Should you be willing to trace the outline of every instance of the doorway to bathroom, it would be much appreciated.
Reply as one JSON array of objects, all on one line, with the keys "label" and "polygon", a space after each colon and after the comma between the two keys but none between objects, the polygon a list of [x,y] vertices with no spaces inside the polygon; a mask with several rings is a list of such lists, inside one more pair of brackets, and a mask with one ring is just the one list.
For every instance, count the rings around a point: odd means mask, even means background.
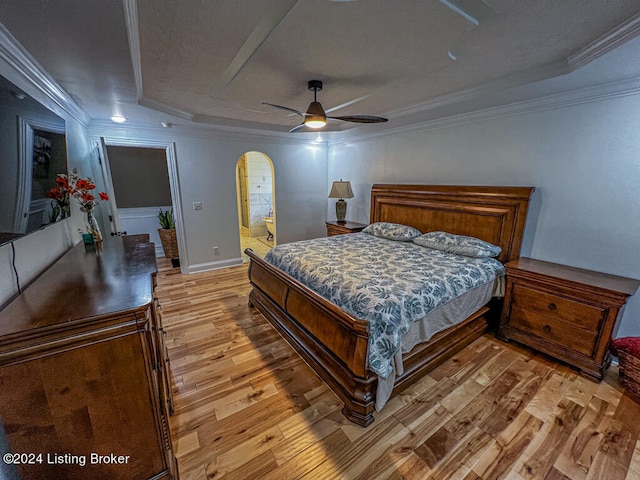
[{"label": "doorway to bathroom", "polygon": [[240,242],[243,261],[248,263],[248,258],[244,253],[245,248],[250,248],[260,256],[264,256],[276,243],[277,235],[275,206],[274,169],[271,159],[262,152],[250,151],[241,156],[236,165],[236,183]]}]

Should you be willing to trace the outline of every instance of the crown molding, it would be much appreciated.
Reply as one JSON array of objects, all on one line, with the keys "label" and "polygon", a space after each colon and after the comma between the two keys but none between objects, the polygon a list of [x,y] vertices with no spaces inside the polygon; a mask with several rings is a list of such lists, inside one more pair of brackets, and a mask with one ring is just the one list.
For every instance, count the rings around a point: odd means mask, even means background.
[{"label": "crown molding", "polygon": [[124,11],[130,55],[134,76],[136,91],[136,99],[141,100],[143,93],[142,76],[139,29],[138,27],[139,23],[138,18],[137,0],[123,0]]},{"label": "crown molding", "polygon": [[227,127],[215,125],[208,126],[190,125],[178,125],[174,124],[169,128],[145,124],[118,124],[105,120],[92,120],[88,127],[90,135],[94,137],[102,137],[122,136],[131,138],[133,142],[140,142],[136,139],[153,138],[168,138],[172,139],[183,137],[247,143],[252,142],[262,145],[266,144],[307,146],[311,145],[327,147],[328,141],[316,142],[317,133],[293,135],[285,132],[276,132],[245,129],[237,127]]},{"label": "crown molding", "polygon": [[506,117],[562,108],[633,95],[640,95],[640,79],[634,79],[618,81],[546,96],[533,99],[474,111],[426,121],[377,132],[352,135],[329,140],[329,147],[356,141],[366,141],[389,136],[401,135],[482,122]]},{"label": "crown molding", "polygon": [[57,83],[42,67],[37,61],[0,22],[0,57],[6,61],[21,77],[42,93],[58,107],[84,126],[88,125],[90,118],[86,113]]},{"label": "crown molding", "polygon": [[191,121],[193,121],[193,115],[189,113],[169,106],[163,103],[150,99],[143,97],[145,96],[139,95],[137,103],[140,105],[165,114]]},{"label": "crown molding", "polygon": [[435,97],[424,102],[416,103],[404,108],[387,112],[387,116],[395,118],[427,111],[483,97],[493,93],[503,91],[510,88],[514,88],[557,76],[570,73],[567,63],[563,60],[554,62],[522,72],[500,78],[474,87]]},{"label": "crown molding", "polygon": [[640,12],[639,12],[608,32],[586,46],[577,52],[567,57],[567,63],[572,71],[578,69],[627,42],[640,34]]}]

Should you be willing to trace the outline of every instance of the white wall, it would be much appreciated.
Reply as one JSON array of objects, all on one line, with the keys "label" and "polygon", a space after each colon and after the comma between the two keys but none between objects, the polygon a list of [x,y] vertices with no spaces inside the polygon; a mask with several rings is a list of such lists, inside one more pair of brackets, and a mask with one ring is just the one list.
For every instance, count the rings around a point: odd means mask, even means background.
[{"label": "white wall", "polygon": [[[349,218],[367,224],[369,217],[369,192],[373,183],[404,183],[490,185],[530,185],[536,187],[528,218],[522,255],[583,268],[640,279],[640,104],[640,94],[560,108],[481,121],[477,123],[431,129],[364,141],[331,145],[329,157],[329,180],[340,178],[351,180],[355,195],[349,202]],[[640,335],[640,292],[630,298],[617,336]],[[330,215],[334,207],[329,201],[326,212]]]},{"label": "white wall", "polygon": [[[242,263],[236,190],[236,165],[239,158],[248,151],[262,152],[272,160],[274,168],[276,207],[278,214],[278,244],[325,235],[325,220],[327,172],[327,145],[312,145],[293,136],[289,139],[284,137],[274,138],[252,135],[214,133],[204,130],[156,129],[137,129],[100,124],[90,127],[91,136],[105,136],[107,143],[120,141],[175,142],[182,217],[186,240],[186,258],[179,259],[184,271],[193,272]],[[193,202],[202,202],[202,210],[192,210]],[[218,247],[218,254],[214,256],[213,247]]]}]

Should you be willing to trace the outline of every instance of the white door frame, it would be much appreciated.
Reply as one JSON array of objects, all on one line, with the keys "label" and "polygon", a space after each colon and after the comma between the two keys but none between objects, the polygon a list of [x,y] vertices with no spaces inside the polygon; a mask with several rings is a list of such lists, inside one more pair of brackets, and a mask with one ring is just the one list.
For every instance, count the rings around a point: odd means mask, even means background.
[{"label": "white door frame", "polygon": [[[34,140],[34,130],[38,130],[65,135],[66,133],[64,122],[58,123],[47,120],[36,119],[32,118],[28,116],[18,116],[19,139],[18,152],[18,156],[19,160],[17,172],[18,182],[18,196],[16,204],[17,206],[14,216],[14,221],[13,231],[17,233],[25,233],[27,228],[28,216],[30,210],[32,187],[33,156]],[[54,172],[55,174],[64,172]]]},{"label": "white door frame", "polygon": [[[94,142],[99,145],[111,146],[130,147],[164,149],[166,154],[173,211],[176,230],[181,272],[184,274],[188,273],[188,260],[186,246],[186,238],[184,232],[182,217],[182,210],[180,190],[176,156],[176,148],[174,142],[165,142],[161,141],[132,139],[133,140],[105,136],[92,138],[92,143]],[[103,161],[102,166],[103,176],[107,185],[112,189],[112,182],[110,168]]]}]

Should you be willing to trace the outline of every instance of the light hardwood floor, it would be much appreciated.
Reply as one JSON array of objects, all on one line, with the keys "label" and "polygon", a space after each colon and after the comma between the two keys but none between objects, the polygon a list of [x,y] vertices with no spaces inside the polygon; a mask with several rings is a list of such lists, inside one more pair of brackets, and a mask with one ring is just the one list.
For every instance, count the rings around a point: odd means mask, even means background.
[{"label": "light hardwood floor", "polygon": [[263,257],[274,245],[274,240],[267,240],[267,237],[250,237],[248,229],[242,227],[240,231],[241,255],[244,263],[249,263],[249,257],[243,253],[246,248],[251,248],[255,253]]},{"label": "light hardwood floor", "polygon": [[181,480],[228,479],[509,479],[574,479],[597,480],[640,479],[640,406],[621,392],[615,367],[610,368],[604,381],[598,385],[579,376],[573,371],[527,349],[499,341],[487,334],[388,403],[372,425],[366,429],[347,422],[341,414],[341,404],[258,312],[247,307],[249,288],[245,266],[183,276],[161,258],[158,286],[174,383],[175,414],[170,420]]}]

